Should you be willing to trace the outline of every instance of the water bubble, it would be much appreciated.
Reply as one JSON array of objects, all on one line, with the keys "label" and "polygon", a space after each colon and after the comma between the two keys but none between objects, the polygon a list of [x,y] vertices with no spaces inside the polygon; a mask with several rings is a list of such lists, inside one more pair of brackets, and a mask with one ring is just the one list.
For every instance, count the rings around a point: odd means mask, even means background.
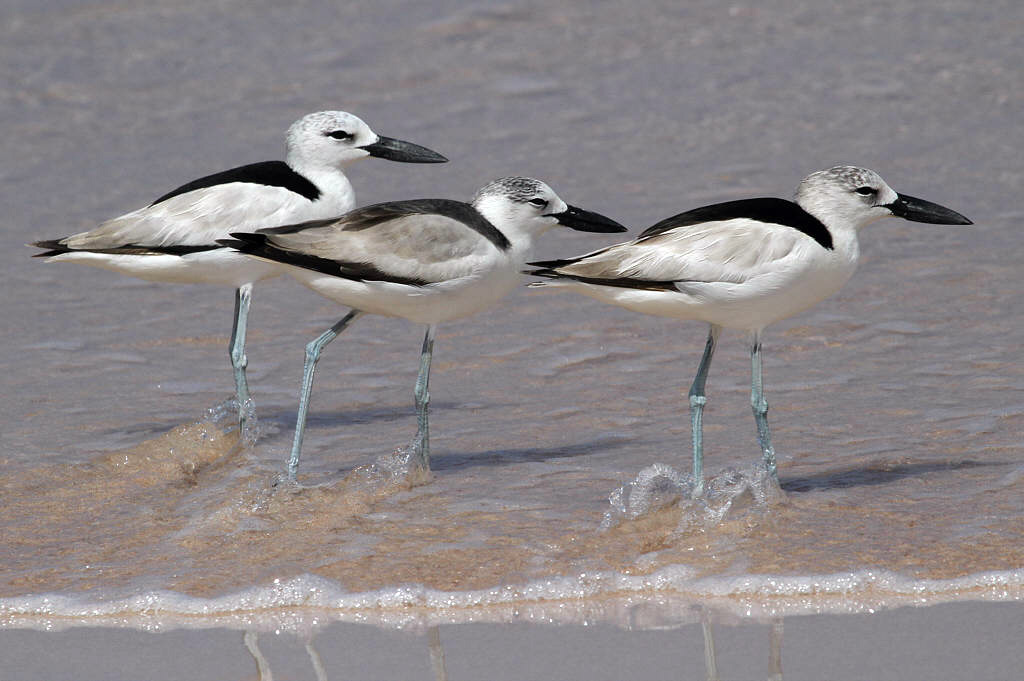
[{"label": "water bubble", "polygon": [[674,505],[679,509],[678,533],[706,529],[722,523],[727,517],[736,517],[752,512],[763,512],[773,503],[783,498],[784,494],[774,477],[770,475],[762,462],[741,470],[729,469],[706,480],[703,493],[695,494],[696,483],[692,475],[680,472],[663,463],[655,463],[641,470],[634,479],[611,492],[609,502],[612,508],[606,512],[600,526],[600,530],[607,530],[625,521],[635,520]]},{"label": "water bubble", "polygon": [[240,414],[244,416],[244,425],[239,433],[239,444],[245,448],[252,449],[260,437],[265,434],[257,418],[255,404],[252,398],[247,399],[240,410],[236,396],[232,396],[208,409],[206,415],[208,421],[219,428],[226,430],[233,429],[232,423],[237,424]]}]

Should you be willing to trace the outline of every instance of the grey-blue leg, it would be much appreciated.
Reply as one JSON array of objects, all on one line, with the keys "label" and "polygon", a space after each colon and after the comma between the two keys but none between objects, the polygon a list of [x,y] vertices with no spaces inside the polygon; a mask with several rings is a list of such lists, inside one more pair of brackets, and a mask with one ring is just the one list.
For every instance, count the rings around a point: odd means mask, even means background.
[{"label": "grey-blue leg", "polygon": [[309,401],[314,373],[316,364],[324,347],[332,341],[355,319],[362,313],[358,310],[353,310],[320,336],[306,346],[302,385],[294,441],[288,465],[287,476],[290,481],[295,481],[308,411]]},{"label": "grey-blue leg", "polygon": [[767,418],[768,404],[763,394],[760,331],[754,331],[751,336],[752,388],[751,397],[751,403],[757,428],[758,439],[763,455],[764,464],[770,476],[777,481],[777,471],[775,455],[771,442],[770,432]]},{"label": "grey-blue leg", "polygon": [[247,320],[251,299],[253,284],[247,283],[237,289],[235,293],[235,313],[229,349],[234,375],[239,413],[239,436],[244,437],[250,407],[249,403],[251,399],[247,383],[246,375],[247,359],[245,351]]},{"label": "grey-blue leg", "polygon": [[719,335],[722,327],[715,325],[710,325],[707,341],[697,374],[689,391],[689,402],[690,406],[693,449],[693,475],[695,482],[694,496],[701,494],[704,486],[703,467],[702,418],[703,407],[706,403],[705,388],[707,376]]},{"label": "grey-blue leg", "polygon": [[429,400],[429,378],[436,325],[429,325],[426,332],[422,346],[419,372],[414,390],[414,394],[417,417],[418,428],[416,436],[413,442],[413,452],[417,457],[420,467],[425,471],[429,470],[430,451],[429,446],[429,424],[428,420]]}]

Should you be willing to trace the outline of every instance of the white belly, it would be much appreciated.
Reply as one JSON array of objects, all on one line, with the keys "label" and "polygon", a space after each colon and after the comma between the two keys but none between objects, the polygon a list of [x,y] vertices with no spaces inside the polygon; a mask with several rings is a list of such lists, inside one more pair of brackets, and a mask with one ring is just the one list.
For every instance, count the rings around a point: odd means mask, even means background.
[{"label": "white belly", "polygon": [[254,259],[227,248],[219,248],[186,255],[131,255],[98,253],[87,251],[70,252],[51,257],[47,262],[71,262],[89,265],[150,281],[165,283],[204,283],[231,286],[237,288],[245,284],[276,276],[282,273],[281,266],[274,263]]},{"label": "white belly", "polygon": [[676,290],[647,290],[591,284],[568,279],[560,279],[542,283],[544,287],[565,287],[598,300],[642,313],[681,319],[699,320],[729,328],[745,330],[761,329],[772,323],[794,315],[837,292],[854,273],[856,262],[845,258],[838,258],[826,262],[809,264],[805,267],[768,272],[740,283],[718,282],[679,282]]},{"label": "white belly", "polygon": [[421,324],[434,324],[473,315],[494,305],[521,283],[521,274],[510,264],[479,275],[454,279],[444,282],[419,287],[378,281],[354,281],[287,265],[287,272],[304,285],[330,299],[363,312],[403,318]]},{"label": "white belly", "polygon": [[278,264],[253,259],[227,248],[220,248],[183,255],[136,255],[102,252],[131,245],[186,246],[216,245],[218,239],[229,238],[230,232],[251,232],[263,228],[336,217],[353,206],[351,187],[342,173],[336,171],[333,176],[321,180],[326,193],[318,200],[313,201],[282,188],[242,183],[230,183],[182,195],[108,221],[95,230],[68,238],[67,243],[75,250],[48,258],[48,262],[74,262],[93,266],[151,281],[166,283],[209,283],[236,287],[280,274],[282,270]]}]

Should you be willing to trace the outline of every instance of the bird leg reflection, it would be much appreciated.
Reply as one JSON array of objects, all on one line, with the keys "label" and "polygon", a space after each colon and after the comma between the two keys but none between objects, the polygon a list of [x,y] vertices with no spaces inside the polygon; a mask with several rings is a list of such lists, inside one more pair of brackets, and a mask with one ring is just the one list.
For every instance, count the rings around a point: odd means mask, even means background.
[{"label": "bird leg reflection", "polygon": [[772,620],[770,636],[770,647],[769,674],[768,681],[783,681],[782,666],[782,649],[783,627],[783,618],[777,617]]},{"label": "bird leg reflection", "polygon": [[717,665],[717,657],[710,614],[706,609],[702,609],[701,616],[701,620],[704,642],[704,650],[706,677],[708,681],[720,681]]},{"label": "bird leg reflection", "polygon": [[257,663],[259,677],[259,681],[273,681],[273,675],[268,662],[258,645],[258,635],[256,631],[250,630],[245,632],[243,639],[244,644]]},{"label": "bird leg reflection", "polygon": [[430,658],[435,681],[447,681],[448,677],[447,672],[444,653],[439,634],[439,629],[436,625],[428,628],[427,633]]}]

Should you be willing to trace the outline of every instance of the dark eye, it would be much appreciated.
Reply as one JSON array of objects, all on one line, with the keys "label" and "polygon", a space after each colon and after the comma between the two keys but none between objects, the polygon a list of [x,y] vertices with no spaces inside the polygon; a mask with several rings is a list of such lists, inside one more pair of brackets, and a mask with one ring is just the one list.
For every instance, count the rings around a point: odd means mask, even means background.
[{"label": "dark eye", "polygon": [[353,135],[343,130],[337,130],[325,133],[325,135],[338,140],[344,140],[351,139]]},{"label": "dark eye", "polygon": [[534,198],[529,201],[529,203],[540,208],[546,208],[549,202],[541,198]]},{"label": "dark eye", "polygon": [[859,195],[866,196],[872,196],[877,194],[877,189],[867,186],[862,186],[855,190]]}]

